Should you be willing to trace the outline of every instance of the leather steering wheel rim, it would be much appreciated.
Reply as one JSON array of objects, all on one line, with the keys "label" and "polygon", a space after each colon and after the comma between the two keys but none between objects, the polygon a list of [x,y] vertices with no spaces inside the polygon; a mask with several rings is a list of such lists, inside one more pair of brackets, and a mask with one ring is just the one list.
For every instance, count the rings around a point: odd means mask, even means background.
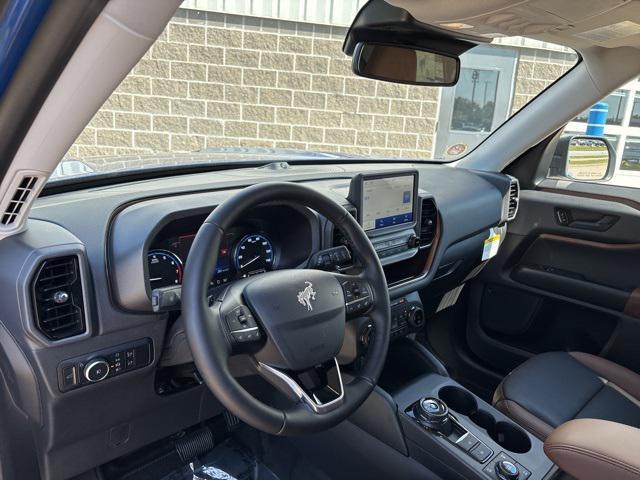
[{"label": "leather steering wheel rim", "polygon": [[[367,398],[376,384],[384,365],[390,337],[390,310],[387,286],[382,266],[372,244],[356,220],[340,205],[320,192],[299,184],[284,182],[267,182],[245,188],[215,208],[199,229],[192,245],[185,270],[181,299],[186,333],[195,363],[205,383],[216,397],[229,411],[254,428],[270,434],[283,435],[310,433],[327,429],[341,422],[354,412]],[[269,202],[289,203],[311,208],[326,217],[350,239],[352,248],[363,269],[358,277],[368,284],[373,297],[373,306],[367,314],[375,330],[362,367],[355,378],[344,386],[344,397],[341,405],[325,413],[316,413],[301,401],[284,411],[265,404],[248,393],[229,372],[228,359],[232,352],[224,320],[207,299],[210,281],[214,273],[219,250],[226,231],[254,207]],[[252,278],[259,278],[277,272],[267,272]],[[300,270],[289,270],[293,273]]]}]

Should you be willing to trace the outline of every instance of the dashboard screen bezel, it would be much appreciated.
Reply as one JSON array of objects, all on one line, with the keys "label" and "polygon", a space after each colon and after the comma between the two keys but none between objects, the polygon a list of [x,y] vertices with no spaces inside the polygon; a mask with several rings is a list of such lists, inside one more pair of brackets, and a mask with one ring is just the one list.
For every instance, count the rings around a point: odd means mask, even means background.
[{"label": "dashboard screen bezel", "polygon": [[357,207],[357,221],[364,230],[363,208],[364,200],[364,182],[370,180],[385,179],[401,177],[413,176],[412,209],[412,221],[400,224],[377,229],[365,230],[365,233],[370,237],[374,237],[392,232],[415,228],[419,211],[418,190],[419,192],[419,174],[417,170],[413,169],[406,169],[406,170],[366,173],[360,173],[351,179],[348,200]]}]

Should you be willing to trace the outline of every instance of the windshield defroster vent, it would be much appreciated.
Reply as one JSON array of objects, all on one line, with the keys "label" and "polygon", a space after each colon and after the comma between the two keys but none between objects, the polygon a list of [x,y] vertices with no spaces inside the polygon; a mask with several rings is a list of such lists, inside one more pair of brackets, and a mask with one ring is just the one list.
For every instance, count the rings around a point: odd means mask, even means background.
[{"label": "windshield defroster vent", "polygon": [[437,208],[433,198],[424,198],[421,203],[420,226],[420,246],[430,246],[433,242],[435,238],[437,223]]},{"label": "windshield defroster vent", "polygon": [[41,265],[33,281],[32,288],[33,301],[37,327],[49,340],[60,340],[84,333],[86,329],[85,314],[79,261],[77,255],[70,255],[45,260]]}]

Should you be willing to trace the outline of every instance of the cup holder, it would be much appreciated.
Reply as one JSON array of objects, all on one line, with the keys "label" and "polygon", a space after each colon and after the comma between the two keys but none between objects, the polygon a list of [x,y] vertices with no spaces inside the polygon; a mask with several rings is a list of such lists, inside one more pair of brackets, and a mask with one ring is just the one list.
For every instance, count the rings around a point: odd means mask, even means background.
[{"label": "cup holder", "polygon": [[456,386],[444,386],[439,390],[438,395],[441,400],[445,402],[450,409],[463,415],[469,416],[477,410],[477,403],[472,394],[465,390]]},{"label": "cup holder", "polygon": [[456,386],[448,385],[441,388],[438,393],[439,398],[445,402],[451,410],[468,417],[475,424],[486,431],[493,440],[505,449],[520,454],[528,452],[531,448],[531,441],[528,435],[524,430],[512,423],[504,421],[496,421],[495,417],[489,412],[479,408],[476,400],[472,394],[464,389]]}]

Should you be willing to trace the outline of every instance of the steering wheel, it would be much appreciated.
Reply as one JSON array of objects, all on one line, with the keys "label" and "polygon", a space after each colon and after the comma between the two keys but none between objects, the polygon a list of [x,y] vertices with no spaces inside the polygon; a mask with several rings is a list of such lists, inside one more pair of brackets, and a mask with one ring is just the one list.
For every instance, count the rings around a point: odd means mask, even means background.
[{"label": "steering wheel", "polygon": [[[381,264],[369,239],[354,218],[341,206],[323,194],[300,184],[281,182],[268,182],[246,188],[216,207],[200,228],[190,250],[182,288],[182,313],[188,340],[195,363],[205,383],[224,406],[244,422],[263,432],[279,435],[305,434],[327,429],[346,419],[366,400],[376,384],[385,361],[390,335],[390,311],[387,285]],[[268,202],[287,202],[308,207],[323,215],[348,237],[362,267],[356,275],[309,269],[276,270],[236,281],[213,298],[208,298],[220,247],[227,231],[254,207]],[[363,314],[369,318],[375,330],[361,369],[348,383],[344,381],[336,356],[343,345],[346,321]],[[284,410],[267,405],[246,391],[231,374],[228,365],[229,357],[239,354],[249,355],[261,376],[294,401]]]}]

